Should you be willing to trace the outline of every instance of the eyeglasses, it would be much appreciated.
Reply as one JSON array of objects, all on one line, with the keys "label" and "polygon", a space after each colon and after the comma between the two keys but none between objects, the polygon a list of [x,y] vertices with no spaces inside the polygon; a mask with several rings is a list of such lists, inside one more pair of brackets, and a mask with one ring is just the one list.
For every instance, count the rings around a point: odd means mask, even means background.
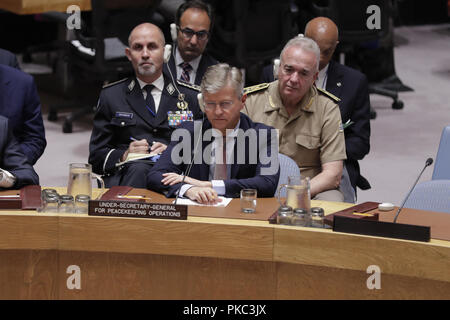
[{"label": "eyeglasses", "polygon": [[205,110],[211,111],[215,110],[216,106],[219,105],[219,107],[223,110],[230,110],[234,103],[232,102],[234,101],[222,101],[218,103],[214,102],[206,102],[205,105]]},{"label": "eyeglasses", "polygon": [[177,27],[178,29],[183,35],[186,39],[190,39],[195,35],[196,35],[198,40],[202,40],[202,41],[206,40],[209,36],[209,32],[204,30],[195,32],[194,30],[187,28],[181,29],[178,27]]}]

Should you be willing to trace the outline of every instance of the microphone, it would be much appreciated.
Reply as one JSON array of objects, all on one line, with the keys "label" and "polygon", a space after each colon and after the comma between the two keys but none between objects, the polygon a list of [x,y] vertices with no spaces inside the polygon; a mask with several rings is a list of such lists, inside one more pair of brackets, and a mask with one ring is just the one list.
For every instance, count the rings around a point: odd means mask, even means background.
[{"label": "microphone", "polygon": [[[203,114],[200,131],[193,151],[191,154],[191,160],[187,169],[182,175],[183,175],[182,181],[180,183],[180,187],[178,190],[174,203],[174,205],[176,205],[178,200],[181,189],[181,188],[184,184],[184,183],[186,176],[189,176],[189,174],[193,165],[194,159],[197,152],[198,146],[201,140],[202,135],[202,131],[204,119],[204,114]],[[201,102],[201,95],[200,93],[197,97],[199,101],[200,104]],[[195,124],[194,126],[194,135],[195,133]]]},{"label": "microphone", "polygon": [[426,168],[426,167],[430,166],[433,162],[433,160],[432,158],[428,158],[426,161],[425,165],[420,173],[412,187],[407,195],[403,201],[396,214],[393,222],[396,223],[397,219],[407,200],[418,182],[418,181]]}]

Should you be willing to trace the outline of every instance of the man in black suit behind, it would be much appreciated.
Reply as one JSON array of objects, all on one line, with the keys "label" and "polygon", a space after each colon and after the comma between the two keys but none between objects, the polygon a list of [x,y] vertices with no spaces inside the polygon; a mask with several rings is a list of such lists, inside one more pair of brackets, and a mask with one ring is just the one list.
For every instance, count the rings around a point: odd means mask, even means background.
[{"label": "man in black suit behind", "polygon": [[164,65],[165,69],[169,68],[173,76],[178,79],[192,84],[199,85],[208,66],[219,63],[215,59],[208,55],[205,51],[211,32],[213,23],[213,12],[211,6],[200,0],[192,0],[184,3],[178,8],[176,15],[176,44],[173,49],[172,56],[168,63]]},{"label": "man in black suit behind", "polygon": [[308,22],[305,29],[305,36],[314,39],[319,46],[320,50],[320,56],[319,75],[316,81],[316,86],[326,90],[331,93],[340,98],[339,106],[344,127],[345,140],[347,157],[345,163],[353,188],[359,187],[363,190],[369,189],[371,184],[361,175],[358,160],[362,159],[369,153],[370,147],[370,103],[368,91],[368,81],[366,76],[360,72],[356,70],[331,60],[337,44],[338,44],[338,31],[337,27],[333,21],[324,17],[318,17]]}]

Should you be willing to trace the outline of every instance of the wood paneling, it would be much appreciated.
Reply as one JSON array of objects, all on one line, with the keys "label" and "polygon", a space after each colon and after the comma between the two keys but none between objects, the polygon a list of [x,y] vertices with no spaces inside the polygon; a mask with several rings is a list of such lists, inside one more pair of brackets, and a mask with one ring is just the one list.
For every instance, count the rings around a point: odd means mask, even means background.
[{"label": "wood paneling", "polygon": [[154,219],[94,217],[60,217],[59,246],[61,250],[95,251],[110,252],[143,253],[195,256],[272,261],[273,229],[270,227],[252,227],[250,232],[248,226],[242,225],[232,225],[216,223],[199,223],[184,221],[171,221]]},{"label": "wood paneling", "polygon": [[58,249],[58,215],[44,215],[21,213],[18,211],[20,213],[12,214],[0,213],[0,249]]},{"label": "wood paneling", "polygon": [[58,271],[57,258],[58,252],[54,250],[0,250],[0,299],[58,299],[57,284],[57,279]]},{"label": "wood paneling", "polygon": [[276,285],[274,266],[272,262],[179,256],[111,253],[83,252],[60,252],[59,270],[66,270],[69,265],[76,264],[81,268],[81,290],[68,290],[66,285],[67,275],[61,271],[59,281],[60,297],[64,299],[207,299],[275,299]]},{"label": "wood paneling", "polygon": [[277,273],[278,277],[277,290],[278,294],[277,299],[388,299],[437,299],[450,298],[450,282],[436,281],[399,275],[393,275],[381,272],[380,278],[381,288],[369,290],[366,284],[367,280],[371,274],[359,271],[318,266],[313,266],[284,263],[277,263]]},{"label": "wood paneling", "polygon": [[339,268],[346,269],[364,271],[371,265],[376,265],[380,267],[383,273],[450,282],[450,272],[443,272],[443,270],[450,270],[450,246],[441,246],[428,243],[354,235],[339,233],[334,233],[328,230],[317,230],[305,228],[301,230],[287,227],[277,227],[274,234],[274,261]]}]

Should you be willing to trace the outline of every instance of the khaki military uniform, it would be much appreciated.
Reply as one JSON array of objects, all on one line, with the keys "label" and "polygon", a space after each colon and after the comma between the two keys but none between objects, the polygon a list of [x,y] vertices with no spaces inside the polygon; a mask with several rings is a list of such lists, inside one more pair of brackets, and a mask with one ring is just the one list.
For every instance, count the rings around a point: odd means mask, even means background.
[{"label": "khaki military uniform", "polygon": [[301,175],[312,178],[321,172],[323,163],[346,159],[345,143],[339,107],[331,94],[317,90],[314,85],[299,103],[297,111],[290,117],[282,103],[278,88],[278,80],[267,84],[263,84],[245,89],[248,95],[245,103],[246,107],[241,111],[248,115],[253,121],[263,123],[279,130],[279,152],[286,155],[295,160],[301,171]]}]

